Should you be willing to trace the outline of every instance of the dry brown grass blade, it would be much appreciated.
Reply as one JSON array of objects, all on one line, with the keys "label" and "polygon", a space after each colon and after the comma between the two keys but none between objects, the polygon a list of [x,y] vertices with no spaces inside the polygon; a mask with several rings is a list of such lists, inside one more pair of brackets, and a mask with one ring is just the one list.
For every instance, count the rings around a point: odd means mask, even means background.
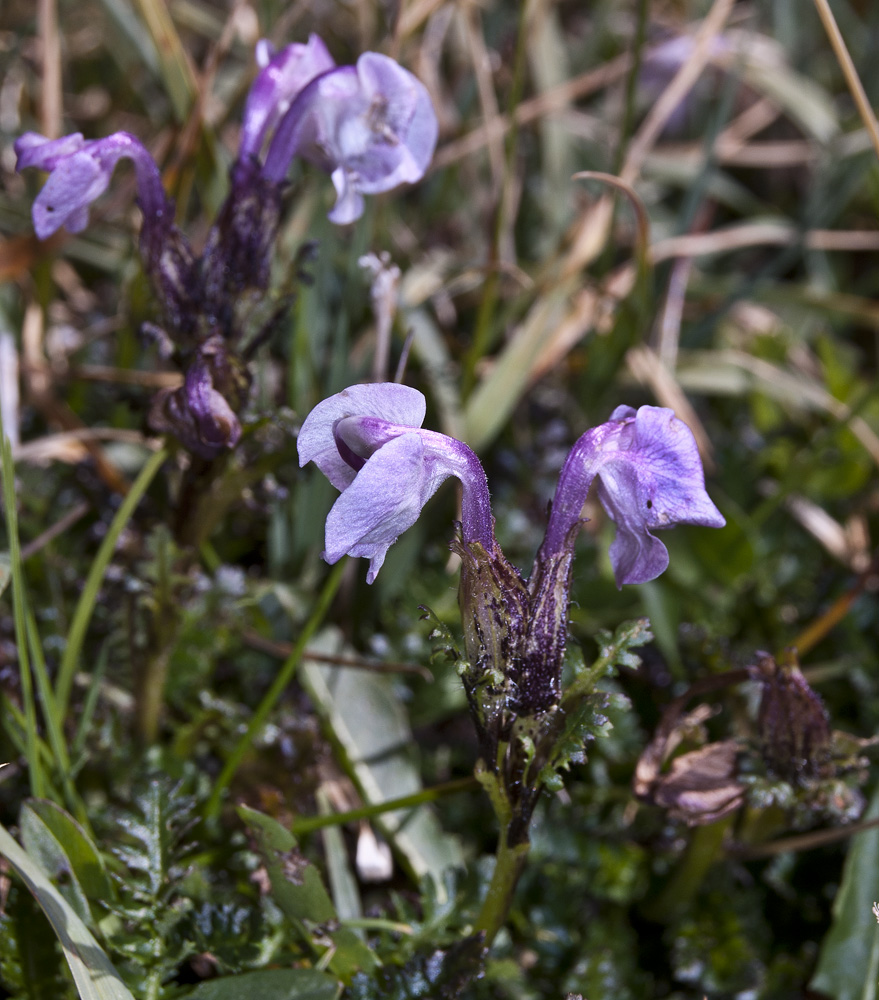
[{"label": "dry brown grass blade", "polygon": [[688,285],[694,262],[688,258],[680,258],[672,265],[665,296],[654,334],[657,354],[668,371],[673,372],[676,366],[680,339],[680,334]]},{"label": "dry brown grass blade", "polygon": [[38,536],[21,548],[21,560],[25,561],[36,554],[49,543],[65,532],[89,512],[92,508],[90,503],[83,501],[72,508],[56,522],[46,529]]},{"label": "dry brown grass blade", "polygon": [[395,43],[401,42],[414,33],[441,7],[445,4],[447,0],[414,0],[414,2],[402,5],[397,22],[395,33]]},{"label": "dry brown grass blade", "polygon": [[572,102],[599,91],[621,79],[632,65],[629,55],[622,55],[559,86],[520,104],[512,117],[505,114],[442,146],[437,152],[431,164],[431,171],[446,167],[482,149],[489,138],[493,139],[502,138],[513,126],[514,121],[517,126],[526,125],[547,115],[564,111]]},{"label": "dry brown grass blade", "polygon": [[466,0],[461,4],[460,15],[476,82],[483,119],[482,125],[494,182],[495,198],[502,192],[505,171],[502,135],[493,124],[500,116],[499,106],[494,88],[491,61],[481,28],[478,9],[472,0]]},{"label": "dry brown grass blade", "polygon": [[725,374],[733,377],[726,381],[725,391],[738,395],[751,391],[764,392],[788,406],[824,411],[846,425],[875,463],[879,467],[879,436],[861,416],[852,413],[849,406],[835,397],[816,381],[740,350],[725,349],[716,351],[694,352],[688,357],[687,365],[679,367],[677,377],[682,387],[704,392],[719,391]]},{"label": "dry brown grass blade", "polygon": [[780,110],[775,102],[765,97],[760,97],[733,120],[718,136],[715,148],[718,151],[722,149],[733,150],[738,148],[745,144],[747,140],[772,124],[777,120],[780,114]]},{"label": "dry brown grass blade", "polygon": [[97,463],[103,479],[109,480],[108,467],[113,470],[112,481],[107,483],[118,492],[127,492],[127,485],[113,466],[109,464],[98,445],[102,441],[139,445],[154,451],[161,447],[160,439],[150,438],[138,431],[125,429],[82,427],[49,435],[22,444],[12,452],[16,462],[28,462],[36,464],[58,461],[74,464],[100,453],[101,460]]},{"label": "dry brown grass blade", "polygon": [[848,231],[814,230],[801,234],[794,225],[782,222],[755,222],[742,224],[706,233],[685,234],[659,241],[650,248],[650,254],[654,263],[674,258],[690,258],[728,252],[750,247],[764,245],[788,246],[802,240],[807,248],[828,251],[879,251],[879,231]]},{"label": "dry brown grass blade", "polygon": [[556,368],[564,358],[588,332],[594,328],[601,312],[602,296],[594,289],[587,287],[580,290],[573,296],[569,311],[557,325],[547,331],[528,374],[528,384],[533,384]]},{"label": "dry brown grass blade", "polygon": [[[100,436],[83,426],[81,420],[66,403],[56,397],[51,368],[45,356],[43,347],[44,335],[43,313],[39,306],[32,302],[26,307],[21,329],[21,373],[28,400],[39,411],[50,425],[61,426],[67,434],[74,436],[67,441],[68,461],[80,461],[84,456],[82,452],[83,447],[94,462],[97,473],[111,490],[124,495],[128,492],[129,484],[113,463],[109,460],[98,442]],[[22,445],[15,452],[15,458],[39,453],[36,441],[32,450],[30,445]]]},{"label": "dry brown grass blade", "polygon": [[61,49],[56,0],[38,0],[37,15],[41,54],[40,125],[44,135],[50,138],[57,138],[62,133],[63,108],[61,78]]},{"label": "dry brown grass blade", "polygon": [[[777,141],[768,140],[742,144],[716,144],[714,158],[718,164],[726,166],[745,166],[757,169],[775,169],[812,164],[819,157],[821,150],[814,142],[807,140],[791,140]],[[675,144],[668,143],[651,151],[646,158],[646,167],[655,169],[663,164],[672,163],[679,167],[683,163],[697,171],[704,160],[704,145],[700,143]]]},{"label": "dry brown grass blade", "polygon": [[642,200],[632,186],[622,178],[611,174],[597,171],[580,171],[572,176],[571,180],[598,180],[615,188],[626,196],[635,210],[637,229],[636,251],[639,256],[647,254],[650,243],[650,225],[649,216]]},{"label": "dry brown grass blade", "polygon": [[621,179],[631,183],[638,177],[648,152],[655,144],[675,110],[686,97],[711,58],[712,45],[725,26],[736,0],[715,0],[708,14],[693,39],[693,48],[688,59],[684,62],[649,113],[633,138],[626,155],[621,175]]},{"label": "dry brown grass blade", "polygon": [[835,19],[827,0],[814,0],[816,8],[826,31],[862,120],[870,136],[874,149],[879,157],[879,125]]},{"label": "dry brown grass blade", "polygon": [[877,552],[869,564],[861,573],[853,585],[844,593],[818,618],[809,625],[796,639],[792,644],[801,656],[805,654],[821,641],[830,631],[846,617],[857,599],[865,591],[876,591],[879,587],[879,552]]},{"label": "dry brown grass blade", "polygon": [[165,84],[178,121],[184,121],[191,107],[197,91],[195,75],[188,56],[172,19],[165,0],[135,0],[138,8],[159,54]]},{"label": "dry brown grass blade", "polygon": [[147,371],[132,369],[123,369],[110,366],[88,365],[70,366],[67,372],[70,378],[91,381],[133,385],[149,388],[176,388],[183,384],[183,375],[177,372],[167,371]]},{"label": "dry brown grass blade", "polygon": [[819,542],[829,554],[850,568],[862,570],[869,561],[868,551],[864,543],[866,539],[855,536],[818,504],[806,497],[796,494],[789,494],[784,501],[784,505],[801,526]]}]

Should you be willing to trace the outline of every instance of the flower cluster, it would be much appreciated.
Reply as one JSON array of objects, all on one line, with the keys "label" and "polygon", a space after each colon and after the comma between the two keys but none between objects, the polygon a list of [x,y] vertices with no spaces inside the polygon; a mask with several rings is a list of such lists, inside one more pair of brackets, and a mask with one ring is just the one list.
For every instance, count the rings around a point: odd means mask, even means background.
[{"label": "flower cluster", "polygon": [[329,218],[338,224],[354,222],[363,212],[365,194],[376,194],[421,179],[429,165],[437,139],[437,122],[427,90],[413,75],[383,54],[364,52],[353,66],[337,66],[320,38],[312,34],[307,44],[292,44],[275,53],[266,41],[257,46],[259,70],[246,99],[238,153],[230,173],[230,191],[199,255],[174,223],[174,205],[164,192],[158,166],[139,140],[125,131],[92,141],[77,133],[54,140],[29,132],[15,143],[19,170],[34,166],[51,174],[32,207],[36,234],[43,240],[63,227],[77,233],[87,226],[90,206],[107,188],[119,160],[132,161],[143,215],[139,245],[144,266],[162,307],[165,338],[185,373],[182,387],[162,395],[152,408],[154,428],[173,432],[189,450],[210,460],[236,444],[243,432],[238,415],[250,390],[244,341],[259,342],[263,331],[250,331],[250,320],[268,288],[286,178],[295,157],[308,160],[330,173],[338,197]]},{"label": "flower cluster", "polygon": [[375,579],[389,547],[415,520],[443,480],[453,475],[462,482],[462,531],[457,546],[462,555],[461,601],[469,659],[483,674],[495,668],[509,680],[518,710],[543,711],[558,702],[574,546],[583,507],[594,479],[600,501],[618,529],[609,553],[618,585],[647,582],[661,574],[668,565],[668,551],[652,531],[686,523],[720,528],[726,522],[705,491],[703,472],[693,434],[670,410],[651,406],[617,408],[607,422],[588,431],[575,443],[562,469],[544,540],[527,583],[505,559],[495,539],[486,476],[475,454],[461,441],[421,428],[425,413],[425,398],[414,389],[394,384],[355,385],[321,402],[306,418],[298,439],[300,465],[313,460],[341,493],[327,519],[325,558],[333,563],[346,554],[370,558],[369,583]]}]

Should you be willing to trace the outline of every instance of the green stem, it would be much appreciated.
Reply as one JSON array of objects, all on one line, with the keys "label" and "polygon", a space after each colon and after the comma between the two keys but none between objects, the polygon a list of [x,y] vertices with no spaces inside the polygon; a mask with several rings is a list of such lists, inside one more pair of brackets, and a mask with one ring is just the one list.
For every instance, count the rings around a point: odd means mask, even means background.
[{"label": "green stem", "polygon": [[695,828],[683,857],[660,894],[642,908],[643,915],[649,920],[664,924],[670,924],[686,907],[698,891],[711,867],[722,855],[723,840],[735,816],[731,815],[712,823]]},{"label": "green stem", "polygon": [[136,700],[136,725],[137,735],[145,747],[154,743],[158,737],[164,699],[164,692],[172,650],[169,644],[150,655],[138,684],[139,689]]},{"label": "green stem", "polygon": [[476,931],[485,931],[485,946],[490,946],[498,932],[505,923],[512,904],[516,887],[525,865],[530,844],[526,841],[512,846],[508,845],[506,828],[502,827],[497,850],[495,866],[490,885],[480,913],[474,925]]},{"label": "green stem", "polygon": [[294,822],[290,829],[295,836],[299,837],[327,827],[341,825],[350,822],[373,817],[391,811],[416,807],[436,800],[446,795],[477,788],[478,784],[475,778],[467,777],[437,785],[406,796],[360,807],[344,812],[310,817]]},{"label": "green stem", "polygon": [[305,651],[306,646],[322,623],[339,587],[345,560],[336,565],[328,577],[311,616],[303,628],[290,655],[282,666],[274,681],[253,715],[246,731],[227,759],[205,808],[205,814],[208,819],[215,819],[219,814],[223,794],[234,776],[260,730],[295,673]]},{"label": "green stem", "polygon": [[154,592],[155,610],[153,615],[152,638],[145,663],[137,680],[136,705],[136,724],[137,734],[145,746],[154,743],[158,737],[162,714],[166,681],[179,625],[179,615],[171,580],[171,544],[170,533],[163,530],[157,537],[157,579]]}]

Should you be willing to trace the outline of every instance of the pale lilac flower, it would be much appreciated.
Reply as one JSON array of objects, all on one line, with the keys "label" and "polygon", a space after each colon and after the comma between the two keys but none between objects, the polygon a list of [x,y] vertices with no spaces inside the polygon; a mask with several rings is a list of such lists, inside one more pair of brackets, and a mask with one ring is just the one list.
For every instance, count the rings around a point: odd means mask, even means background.
[{"label": "pale lilac flower", "polygon": [[462,442],[438,433],[421,429],[426,407],[424,396],[415,389],[391,383],[352,386],[320,403],[307,417],[297,439],[301,467],[313,460],[341,494],[327,517],[325,559],[333,564],[346,554],[371,559],[367,580],[372,584],[392,543],[417,520],[423,507],[444,480],[453,475],[463,484],[462,515],[464,541],[481,543],[486,549],[494,549],[493,523],[485,474],[475,454]]},{"label": "pale lilac flower", "polygon": [[330,172],[338,198],[329,218],[339,224],[355,221],[363,213],[363,194],[382,193],[403,183],[421,180],[431,160],[438,135],[438,122],[426,88],[412,74],[384,55],[368,52],[361,55],[355,66],[341,67],[319,75],[301,92],[279,123],[266,156],[264,176],[279,183],[285,178],[293,157],[299,155]]},{"label": "pale lilac flower", "polygon": [[587,432],[576,442],[563,466],[541,554],[546,559],[571,545],[592,480],[598,476],[598,498],[618,529],[609,552],[618,586],[647,582],[657,577],[668,567],[668,549],[650,532],[684,523],[721,528],[726,522],[705,491],[704,476],[693,432],[668,408],[648,406],[635,409],[622,405],[613,412],[610,421]]},{"label": "pale lilac flower", "polygon": [[262,40],[257,44],[256,59],[261,68],[250,89],[244,110],[238,160],[259,156],[266,137],[274,128],[306,85],[317,76],[335,67],[335,62],[320,37],[312,33],[307,44],[292,43],[275,54],[268,40]]},{"label": "pale lilac flower", "polygon": [[26,133],[17,140],[14,147],[18,157],[16,170],[34,167],[50,172],[50,176],[34,203],[32,212],[35,230],[39,238],[45,239],[64,225],[72,233],[80,232],[88,225],[88,208],[107,188],[117,163],[124,158],[132,160],[136,173],[139,201],[144,214],[144,228],[154,225],[169,227],[173,220],[173,209],[164,192],[158,167],[150,154],[135,137],[125,132],[119,132],[102,139],[86,140],[78,133],[52,140],[35,133]]}]

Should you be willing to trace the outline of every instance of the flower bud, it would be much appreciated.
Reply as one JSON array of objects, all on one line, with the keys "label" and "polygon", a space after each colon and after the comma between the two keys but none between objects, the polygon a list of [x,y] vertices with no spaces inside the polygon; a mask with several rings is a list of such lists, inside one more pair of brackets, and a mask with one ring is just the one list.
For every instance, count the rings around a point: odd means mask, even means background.
[{"label": "flower bud", "polygon": [[757,721],[763,756],[768,770],[791,784],[801,784],[809,779],[827,777],[832,773],[831,754],[831,732],[827,712],[820,698],[812,689],[801,672],[794,652],[790,650],[788,663],[778,664],[769,653],[758,652],[756,665],[749,668],[751,675],[762,684],[762,695]]}]

